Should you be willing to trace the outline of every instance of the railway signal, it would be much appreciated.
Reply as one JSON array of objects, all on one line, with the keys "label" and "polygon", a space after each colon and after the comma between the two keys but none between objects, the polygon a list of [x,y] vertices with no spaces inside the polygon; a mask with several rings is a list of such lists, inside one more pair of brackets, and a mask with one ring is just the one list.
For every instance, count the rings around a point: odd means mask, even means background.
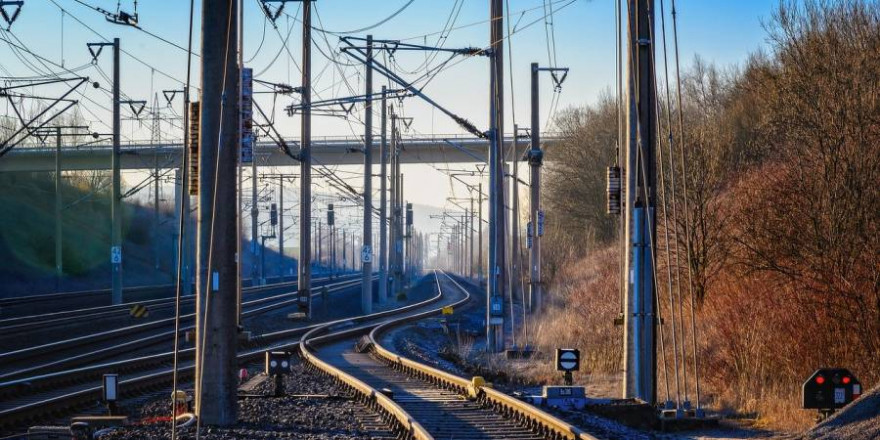
[{"label": "railway signal", "polygon": [[275,382],[274,395],[276,397],[280,397],[284,395],[284,389],[283,376],[290,374],[291,357],[290,353],[279,351],[267,351],[265,354],[265,374],[273,377]]},{"label": "railway signal", "polygon": [[555,363],[557,371],[563,371],[566,385],[572,385],[572,372],[580,370],[580,353],[578,349],[556,349]]},{"label": "railway signal", "polygon": [[819,421],[823,420],[840,408],[844,407],[862,395],[862,386],[860,382],[849,370],[842,368],[822,368],[815,371],[802,386],[803,404],[803,409],[817,409],[819,413]]}]

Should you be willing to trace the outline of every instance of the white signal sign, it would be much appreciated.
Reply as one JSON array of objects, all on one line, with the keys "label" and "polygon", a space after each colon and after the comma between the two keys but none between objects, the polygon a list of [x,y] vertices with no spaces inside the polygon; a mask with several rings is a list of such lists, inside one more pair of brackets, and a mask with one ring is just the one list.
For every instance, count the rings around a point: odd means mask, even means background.
[{"label": "white signal sign", "polygon": [[846,393],[844,388],[835,388],[834,391],[834,403],[836,404],[840,404],[845,403],[846,399]]},{"label": "white signal sign", "polygon": [[255,142],[253,128],[253,72],[251,68],[243,68],[241,71],[241,93],[240,97],[241,127],[241,163],[252,163],[253,159]]},{"label": "white signal sign", "polygon": [[112,246],[111,249],[111,263],[114,264],[121,264],[122,260],[122,251],[121,246]]},{"label": "white signal sign", "polygon": [[580,354],[578,349],[556,349],[556,367],[558,371],[570,372],[579,370]]},{"label": "white signal sign", "polygon": [[537,213],[537,236],[540,236],[539,237],[544,235],[544,228],[545,218],[544,211],[540,209]]},{"label": "white signal sign", "polygon": [[362,262],[365,263],[371,263],[372,261],[372,250],[371,246],[365,244],[362,248],[361,254]]}]

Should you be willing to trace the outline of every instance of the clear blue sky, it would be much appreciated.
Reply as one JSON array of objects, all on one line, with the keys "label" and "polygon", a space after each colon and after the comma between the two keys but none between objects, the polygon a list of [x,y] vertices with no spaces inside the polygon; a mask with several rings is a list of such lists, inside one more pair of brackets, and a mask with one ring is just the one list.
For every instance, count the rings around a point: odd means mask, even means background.
[{"label": "clear blue sky", "polygon": [[[127,56],[123,57],[123,92],[133,99],[149,99],[151,78],[153,92],[181,86],[163,73],[182,80],[184,76],[184,52],[138,31],[107,23],[100,14],[72,0],[28,1],[11,31],[39,54],[60,63],[63,54],[66,68],[90,62],[85,43],[101,39],[74,19],[79,19],[106,38],[121,37],[123,48],[155,68],[156,72]],[[559,100],[561,107],[588,103],[614,82],[614,0],[553,0],[557,64],[572,68]],[[763,22],[768,18],[777,0],[678,0],[682,59],[687,65],[695,54],[724,65],[740,62],[751,51],[764,44]],[[527,122],[528,66],[532,61],[548,64],[547,43],[542,0],[510,0],[511,21],[520,25],[512,39],[514,92],[505,78],[508,105],[512,94],[519,124]],[[425,90],[438,101],[483,127],[487,122],[488,63],[482,58],[465,60],[437,76]],[[282,14],[277,32],[270,26],[265,27],[265,42],[250,65],[259,73],[276,60],[260,77],[265,80],[298,83],[300,35],[297,23]],[[424,35],[442,31],[455,0],[417,0],[389,22],[370,30],[376,38],[407,39],[412,42],[435,44],[439,35]],[[315,25],[333,31],[353,30],[374,24],[400,8],[409,0],[323,0],[316,3]],[[138,9],[142,27],[182,46],[186,45],[187,3],[182,0],[140,0]],[[488,38],[488,0],[465,0],[455,23],[456,28],[443,40],[446,47],[486,46]],[[339,82],[340,74],[348,75],[350,85],[359,92],[363,90],[362,75],[356,67],[335,68],[316,50],[314,58],[315,86],[320,97],[344,96],[351,92]],[[407,113],[415,117],[414,128],[422,132],[456,132],[458,127],[420,102],[405,103]],[[266,21],[255,0],[245,0],[245,60],[252,57],[260,44]],[[338,120],[316,120],[316,135],[348,134],[363,130]],[[15,74],[32,74],[1,43],[2,65]],[[420,67],[425,54],[399,54],[395,59],[404,70]],[[315,33],[317,44],[325,53],[338,47],[338,38]],[[117,0],[83,0],[87,3],[115,12]],[[281,48],[281,37],[287,34],[288,24],[294,27],[288,44],[294,56],[293,60]],[[279,117],[285,132],[295,136],[295,118]],[[542,107],[546,118],[552,89],[547,85]],[[289,2],[284,12],[298,17],[298,2]],[[100,61],[106,73],[110,71],[109,56]],[[94,78],[101,78],[94,68],[82,72]],[[132,0],[121,0],[122,8],[132,10]],[[277,109],[288,103],[289,98],[281,98]],[[59,6],[67,11],[62,30],[62,15]],[[89,92],[97,101],[101,94]],[[537,20],[530,28],[522,27]],[[197,70],[193,81],[198,82]]]},{"label": "clear blue sky", "polygon": [[[91,62],[85,43],[120,36],[123,49],[140,60],[123,55],[123,93],[132,99],[146,99],[164,89],[180,89],[185,70],[185,52],[136,30],[107,23],[99,13],[73,0],[29,0],[10,31],[31,49],[49,59],[70,68],[85,66],[79,73],[108,84]],[[588,104],[615,83],[614,0],[550,0],[555,11],[552,21],[558,65],[572,68],[559,99],[559,108]],[[677,0],[683,64],[690,64],[696,54],[721,65],[735,64],[766,43],[762,24],[768,20],[778,0]],[[300,36],[299,23],[284,14],[277,22],[277,32],[265,19],[256,0],[245,0],[244,57],[261,79],[299,85]],[[517,23],[516,32],[507,42],[513,47],[512,66],[514,86],[511,91],[509,76],[505,78],[508,131],[515,111],[517,122],[524,125],[528,122],[529,64],[534,61],[548,65],[547,29],[542,0],[509,0],[512,23]],[[488,63],[483,57],[453,62],[424,89],[431,97],[485,129],[488,121]],[[415,43],[436,44],[456,0],[417,0],[388,22],[369,30],[376,38],[403,39]],[[354,30],[375,24],[401,8],[408,0],[321,0],[315,3],[314,26],[336,32]],[[340,66],[329,62],[325,55],[338,50],[338,37],[315,32],[316,46],[313,69],[317,99],[363,93],[362,67],[356,65]],[[181,46],[186,45],[188,2],[181,0],[139,0],[138,11],[143,28]],[[462,0],[461,9],[442,42],[446,47],[486,46],[488,42],[488,0]],[[428,166],[406,167],[403,172],[418,176],[421,184],[408,194],[409,199],[424,205],[445,206],[445,197],[465,192]],[[414,117],[413,130],[422,133],[461,133],[460,129],[447,118],[418,100],[407,100],[402,113]],[[314,136],[362,135],[360,108],[349,120],[322,117],[314,120]],[[26,66],[0,41],[0,75],[32,75],[43,66]],[[98,105],[109,107],[110,98],[106,93],[89,88],[84,93],[98,104],[83,99],[85,118],[109,120],[109,114]],[[283,134],[298,138],[298,119],[287,117],[282,110],[292,98],[280,96],[275,104],[277,124]],[[124,122],[123,137],[143,139],[149,137],[149,123]],[[394,59],[401,69],[419,69],[427,54],[400,54]],[[542,121],[548,117],[552,86],[547,79],[542,86]],[[117,0],[82,0],[87,3],[115,12]],[[168,123],[162,125],[163,136],[180,138],[180,130]],[[298,2],[289,2],[284,12],[298,18]],[[98,63],[109,75],[110,58],[106,52]],[[291,28],[288,44],[293,57],[288,56],[280,42]],[[195,51],[199,51],[198,18],[201,2],[197,2]],[[258,99],[264,108],[272,107],[272,100],[264,95]],[[198,86],[198,59],[194,60],[193,84]],[[132,10],[132,0],[121,0],[123,10]],[[179,97],[172,109],[179,114],[181,102]],[[346,65],[351,62],[336,52],[337,59]],[[356,176],[351,177],[352,186],[360,187]],[[96,124],[96,129],[106,131],[109,127]],[[431,64],[436,65],[444,58],[440,55]],[[101,36],[75,20],[79,19]]]}]

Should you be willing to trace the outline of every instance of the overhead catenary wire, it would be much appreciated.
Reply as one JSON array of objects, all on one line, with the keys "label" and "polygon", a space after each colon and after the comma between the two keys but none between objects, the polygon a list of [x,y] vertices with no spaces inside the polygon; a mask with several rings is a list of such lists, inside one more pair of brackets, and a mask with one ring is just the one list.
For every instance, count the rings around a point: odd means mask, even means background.
[{"label": "overhead catenary wire", "polygon": [[[120,49],[121,52],[146,67],[155,68],[157,72],[180,85],[184,85],[186,83],[178,79],[172,75],[144,61],[130,52],[124,49]],[[54,0],[48,0],[60,9],[65,11],[72,18],[81,25],[106,42],[111,41],[88,25],[75,15],[66,10]],[[198,55],[194,54],[192,55],[196,56]]]},{"label": "overhead catenary wire", "polygon": [[[677,301],[679,308],[679,321],[683,321],[684,319],[681,303],[681,266],[679,258],[680,254],[679,248],[680,244],[678,231],[679,225],[677,210],[675,167],[675,159],[672,114],[672,101],[670,95],[670,83],[668,65],[668,57],[665,12],[665,0],[661,0],[660,4],[661,22],[661,31],[663,48],[666,89],[666,102],[667,106],[666,113],[670,167],[672,223],[673,227],[674,259]],[[672,314],[673,338],[675,338],[676,326],[679,325],[679,341],[681,345],[681,357],[685,400],[688,396],[687,389],[686,358],[684,353],[685,343],[683,336],[683,322],[676,322],[675,315],[675,296],[670,292],[670,307]],[[679,357],[676,352],[674,358]],[[678,379],[678,370],[675,377]],[[668,260],[667,265],[672,264]],[[668,255],[670,250],[666,249]]]},{"label": "overhead catenary wire", "polygon": [[186,72],[184,92],[184,139],[181,178],[180,183],[183,188],[179,208],[178,231],[177,260],[175,287],[175,308],[173,366],[172,375],[171,438],[176,440],[177,436],[176,422],[176,393],[178,389],[179,371],[179,349],[182,289],[185,252],[187,237],[185,226],[190,216],[185,199],[190,196],[185,188],[189,181],[189,156],[186,146],[190,128],[189,109],[190,101],[189,96],[192,58],[191,54],[195,0],[190,0],[189,10],[188,37],[188,46],[186,64]]},{"label": "overhead catenary wire", "polygon": [[[667,280],[667,292],[670,304],[671,336],[675,383],[676,407],[681,409],[681,396],[679,368],[678,347],[680,342],[676,336],[677,321],[676,321],[672,271],[669,230],[669,216],[667,198],[667,190],[665,182],[663,147],[663,141],[662,111],[660,102],[658,98],[655,102],[656,112],[658,116],[656,119],[658,135],[657,156],[657,163],[659,167],[658,177],[660,182],[660,198],[664,228],[665,261]],[[662,27],[661,34],[663,43],[664,63],[666,74],[664,78],[666,82],[667,128],[671,131],[671,123],[668,109],[669,101],[668,74],[666,50],[665,25],[663,18],[663,9],[661,0],[661,17]],[[652,73],[656,92],[659,96],[659,84],[654,51],[650,55],[652,59]],[[654,22],[650,20],[648,24],[651,34],[655,34]],[[659,332],[663,332],[664,327],[658,319]],[[658,288],[658,309],[660,306],[660,296]],[[666,354],[662,353],[665,362]],[[669,400],[668,391],[667,392],[667,400]],[[668,389],[668,377],[666,385]],[[671,138],[669,145],[671,149]]]},{"label": "overhead catenary wire", "polygon": [[693,273],[690,262],[692,258],[692,251],[690,231],[691,218],[688,203],[688,175],[685,168],[686,158],[684,144],[684,124],[682,90],[682,83],[680,73],[680,61],[677,28],[677,12],[675,4],[675,0],[671,0],[671,12],[673,28],[673,40],[675,52],[675,59],[678,105],[679,140],[678,145],[680,153],[683,190],[683,207],[685,215],[685,239],[687,255],[688,281],[691,302],[690,306],[691,318],[691,330],[695,387],[697,411],[701,412],[701,406],[699,378],[699,369],[697,349],[697,339],[695,295],[693,287]]}]

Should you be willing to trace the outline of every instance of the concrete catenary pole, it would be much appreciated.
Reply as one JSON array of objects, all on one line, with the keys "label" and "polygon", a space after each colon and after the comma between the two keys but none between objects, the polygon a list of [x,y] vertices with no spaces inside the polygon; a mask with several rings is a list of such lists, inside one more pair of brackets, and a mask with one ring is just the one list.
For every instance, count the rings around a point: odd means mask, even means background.
[{"label": "concrete catenary pole", "polygon": [[489,222],[489,273],[487,303],[487,349],[491,352],[502,350],[504,337],[503,332],[503,293],[505,289],[506,272],[505,263],[505,220],[503,170],[503,139],[504,135],[503,88],[503,0],[490,0],[490,43],[492,51],[490,59],[490,140],[489,151],[490,197]]},{"label": "concrete catenary pole", "polygon": [[311,11],[311,0],[304,0],[302,14],[303,29],[302,68],[302,94],[300,171],[301,181],[299,222],[300,226],[298,269],[298,304],[301,311],[306,313],[309,318],[311,317],[311,297],[310,293],[311,281],[311,153]]},{"label": "concrete catenary pole", "polygon": [[[387,301],[388,293],[388,235],[387,231],[388,227],[387,222],[387,170],[388,155],[387,134],[387,87],[382,85],[381,133],[380,146],[380,206],[379,211],[380,217],[379,230],[379,271],[378,300],[381,305]],[[352,258],[357,258],[354,254]]]},{"label": "concrete catenary pole", "polygon": [[390,207],[391,211],[390,226],[390,242],[391,246],[389,256],[389,263],[391,270],[391,294],[395,296],[399,293],[398,276],[398,254],[399,250],[398,217],[398,172],[397,164],[398,158],[398,141],[397,118],[392,107],[391,116],[391,125],[390,160],[390,181],[391,185],[390,196]]},{"label": "concrete catenary pole", "polygon": [[530,268],[530,309],[532,313],[539,313],[542,306],[541,253],[541,241],[538,232],[538,214],[540,210],[540,170],[542,163],[542,152],[540,146],[539,83],[539,68],[537,63],[531,63],[531,144],[528,156],[531,174],[530,193],[530,218],[532,242],[529,264]]},{"label": "concrete catenary pole", "polygon": [[239,106],[236,98],[239,86],[239,71],[235,55],[238,30],[237,2],[233,0],[204,0],[202,13],[201,104],[199,155],[199,185],[196,359],[196,413],[203,424],[225,426],[235,423],[237,419],[236,343],[237,339],[236,294],[239,277],[235,260],[236,245],[236,180],[219,177],[235,175],[239,122]]},{"label": "concrete catenary pole", "polygon": [[519,198],[519,185],[518,164],[519,160],[518,141],[518,128],[517,124],[513,124],[512,155],[512,163],[513,172],[511,194],[512,203],[511,204],[512,211],[511,226],[512,235],[511,252],[512,258],[513,284],[512,289],[514,293],[514,298],[522,298],[522,288],[521,283],[522,279],[521,268],[522,263],[520,255],[520,221]]},{"label": "concrete catenary pole", "polygon": [[55,172],[55,189],[54,193],[55,199],[55,255],[56,277],[56,290],[60,289],[61,280],[63,275],[62,246],[62,188],[61,181],[62,177],[61,172],[61,129],[59,126],[56,130]]},{"label": "concrete catenary pole", "polygon": [[284,225],[284,176],[279,174],[279,190],[277,214],[278,218],[278,235],[279,257],[279,282],[284,282],[285,272],[284,268],[285,264],[284,235],[285,230]]},{"label": "concrete catenary pole", "polygon": [[[160,269],[160,257],[161,249],[159,245],[160,227],[160,172],[159,155],[157,154],[154,159],[154,177],[153,187],[154,197],[153,240],[154,266],[157,271]],[[154,94],[152,107],[153,117],[151,131],[151,144],[156,145],[161,141],[160,120],[159,116],[158,97]]]},{"label": "concrete catenary pole", "polygon": [[372,314],[372,187],[372,150],[373,146],[372,121],[373,106],[372,101],[373,39],[372,35],[367,35],[367,41],[365,74],[366,80],[364,151],[364,185],[363,244],[361,254],[362,266],[362,282],[361,309],[363,314]]},{"label": "concrete catenary pole", "polygon": [[633,274],[626,284],[627,292],[624,317],[625,323],[625,361],[624,396],[628,398],[638,398],[652,405],[656,404],[656,301],[652,262],[656,227],[654,216],[655,198],[656,91],[654,81],[653,52],[654,48],[652,27],[654,0],[629,0],[629,14],[628,99],[628,119],[630,135],[627,142],[628,166],[626,172],[628,180],[627,197],[627,226],[628,260],[631,264],[625,274]]},{"label": "concrete catenary pole", "polygon": [[474,277],[474,209],[474,199],[472,191],[470,191],[469,231],[469,256],[468,261],[469,271],[468,273],[470,278],[473,279]]},{"label": "concrete catenary pole", "polygon": [[121,126],[120,103],[120,42],[118,37],[113,39],[113,98],[113,152],[111,162],[112,173],[111,208],[111,300],[112,304],[121,304],[123,300],[122,288],[123,284],[122,247],[122,224],[123,218],[122,207],[120,157],[120,134]]},{"label": "concrete catenary pole", "polygon": [[479,282],[481,286],[485,275],[483,261],[484,260],[483,247],[483,190],[482,192],[483,184],[481,180],[478,185],[478,222],[477,220],[478,228],[478,258],[477,260]]}]

